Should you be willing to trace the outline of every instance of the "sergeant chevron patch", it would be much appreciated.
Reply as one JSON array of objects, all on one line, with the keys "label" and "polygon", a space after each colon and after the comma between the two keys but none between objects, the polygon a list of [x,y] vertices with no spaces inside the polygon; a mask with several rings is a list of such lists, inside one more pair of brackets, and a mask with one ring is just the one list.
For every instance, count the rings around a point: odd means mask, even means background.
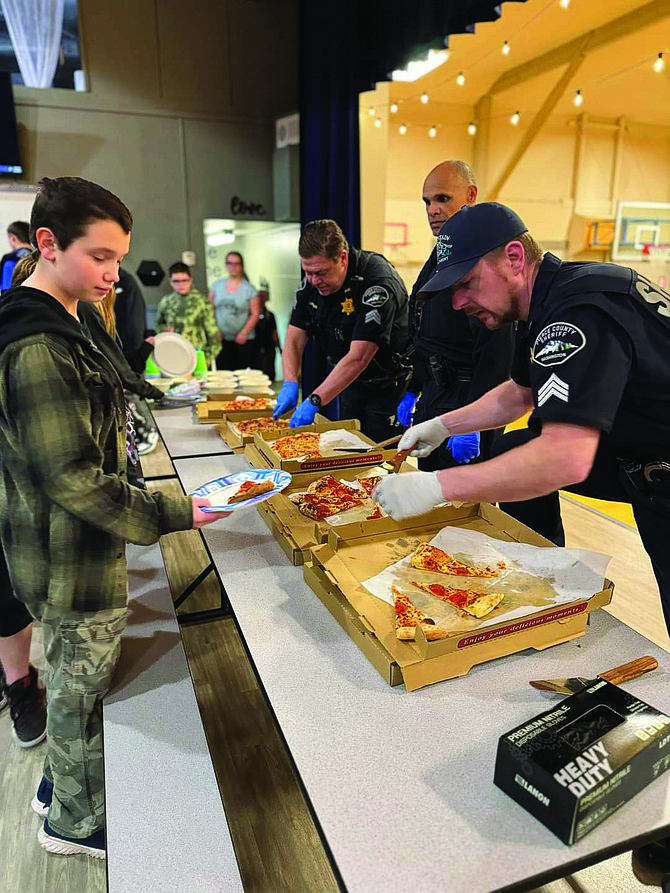
[{"label": "sergeant chevron patch", "polygon": [[537,404],[539,408],[550,399],[554,397],[567,403],[569,400],[569,384],[560,379],[556,374],[552,374],[542,386],[538,390],[538,399]]},{"label": "sergeant chevron patch", "polygon": [[366,313],[364,322],[366,324],[370,322],[375,322],[379,325],[381,325],[381,316],[378,310],[375,309]]}]

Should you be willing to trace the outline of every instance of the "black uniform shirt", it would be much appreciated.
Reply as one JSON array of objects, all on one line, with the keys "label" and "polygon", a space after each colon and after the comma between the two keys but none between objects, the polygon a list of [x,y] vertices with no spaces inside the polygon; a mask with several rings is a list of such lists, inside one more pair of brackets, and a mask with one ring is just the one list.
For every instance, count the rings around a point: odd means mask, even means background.
[{"label": "black uniform shirt", "polygon": [[[416,355],[426,362],[430,356],[440,356],[458,368],[472,371],[472,380],[468,391],[467,402],[473,402],[485,393],[509,378],[514,346],[514,334],[512,325],[508,324],[496,330],[489,330],[476,318],[467,316],[465,312],[453,309],[450,289],[420,297],[418,292],[430,278],[436,267],[436,248],[434,248],[428,260],[422,269],[412,290],[410,299],[409,324]],[[409,385],[409,391],[419,393],[422,387],[422,377],[417,371]]]},{"label": "black uniform shirt", "polygon": [[381,255],[372,252],[360,251],[349,246],[348,267],[343,285],[337,293],[323,296],[305,279],[297,294],[290,320],[291,325],[304,330],[322,346],[333,366],[347,354],[353,341],[364,341],[376,344],[379,349],[368,366],[359,377],[360,381],[390,380],[398,377],[400,373],[392,358],[405,350],[408,338],[408,298],[406,288],[393,266]]},{"label": "black uniform shirt", "polygon": [[529,425],[537,432],[545,420],[600,428],[616,455],[622,458],[670,459],[670,295],[633,270],[612,264],[567,262],[547,253],[541,265],[532,292],[528,322],[519,325],[512,377],[518,384],[532,389],[535,407]]}]

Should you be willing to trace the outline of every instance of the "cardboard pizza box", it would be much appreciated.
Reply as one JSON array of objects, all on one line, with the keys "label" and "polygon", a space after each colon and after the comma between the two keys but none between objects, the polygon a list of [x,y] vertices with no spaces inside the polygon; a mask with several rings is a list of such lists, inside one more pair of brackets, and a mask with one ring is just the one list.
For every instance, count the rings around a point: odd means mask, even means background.
[{"label": "cardboard pizza box", "polygon": [[[367,452],[339,452],[321,458],[303,459],[282,459],[273,446],[274,441],[287,435],[283,432],[256,432],[254,436],[254,444],[265,459],[268,466],[282,469],[294,474],[302,474],[314,471],[324,472],[351,467],[376,465],[393,459],[397,454],[397,447]],[[315,425],[292,428],[290,434],[296,434],[306,431],[316,431],[321,433],[329,430],[342,429],[354,431],[363,442],[370,445],[375,443],[360,431],[360,422],[356,420],[342,420]]]},{"label": "cardboard pizza box", "polygon": [[387,656],[382,674],[389,684],[404,682],[407,690],[412,691],[432,683],[467,674],[474,665],[530,648],[540,650],[584,635],[591,611],[609,604],[613,595],[614,584],[606,579],[604,588],[588,598],[560,605],[548,604],[522,619],[507,620],[476,630],[452,632],[446,639],[428,642],[419,627],[414,642],[399,641],[396,637],[394,611],[392,606],[373,596],[362,587],[362,582],[414,551],[419,542],[427,542],[446,526],[453,525],[476,530],[498,539],[556,548],[553,544],[494,506],[482,504],[443,507],[421,517],[397,522],[387,518],[329,529],[327,541],[310,549],[311,572],[304,577],[323,603],[338,618],[345,604],[355,612],[361,624]]},{"label": "cardboard pizza box", "polygon": [[[287,556],[295,566],[300,566],[308,560],[311,547],[327,541],[329,531],[334,528],[327,520],[315,521],[302,514],[290,498],[291,494],[306,490],[309,484],[327,474],[332,474],[338,480],[352,481],[361,476],[367,476],[373,473],[367,468],[356,467],[342,470],[313,472],[294,476],[290,484],[280,493],[257,505],[258,512]],[[403,473],[415,471],[413,466],[403,462],[398,473]],[[368,523],[375,526],[385,519],[380,518]],[[337,530],[349,529],[353,525],[340,525]]]},{"label": "cardboard pizza box", "polygon": [[[200,423],[216,423],[221,422],[224,417],[232,419],[247,417],[257,417],[263,415],[272,415],[273,408],[251,410],[242,408],[238,410],[233,410],[226,408],[228,402],[235,399],[236,394],[229,394],[227,395],[220,395],[220,399],[214,400],[208,395],[208,400],[196,404],[196,414]],[[244,396],[259,396],[273,398],[274,394],[266,395],[255,395],[247,394]]]},{"label": "cardboard pizza box", "polygon": [[[254,418],[272,417],[273,409],[261,411],[250,411],[232,414],[224,413],[217,425],[217,430],[220,436],[236,454],[243,453],[246,445],[253,443],[253,434],[240,434],[234,426],[241,421]],[[323,424],[329,421],[325,416],[317,413],[314,424]],[[283,414],[279,418],[286,420],[290,419],[293,409]],[[283,428],[277,428],[281,432],[286,433],[293,429]]]}]

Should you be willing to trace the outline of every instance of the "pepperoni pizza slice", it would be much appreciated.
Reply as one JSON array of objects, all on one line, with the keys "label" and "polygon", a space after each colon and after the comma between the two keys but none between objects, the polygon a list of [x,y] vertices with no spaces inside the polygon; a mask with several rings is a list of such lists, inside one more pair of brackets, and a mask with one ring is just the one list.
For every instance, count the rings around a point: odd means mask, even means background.
[{"label": "pepperoni pizza slice", "polygon": [[337,480],[331,475],[326,475],[310,485],[305,493],[294,494],[289,497],[298,507],[299,511],[313,520],[319,521],[353,507],[362,505],[365,497],[360,489],[348,486]]},{"label": "pepperoni pizza slice", "polygon": [[[442,550],[428,543],[421,543],[412,556],[410,563],[412,567],[450,575],[489,578],[499,577],[499,571],[489,566],[483,567],[477,567],[463,563]],[[500,562],[499,567],[502,563],[504,568],[504,563]]]},{"label": "pepperoni pizza slice", "polygon": [[275,485],[273,481],[268,480],[258,483],[251,480],[247,480],[242,483],[234,495],[228,499],[227,504],[233,504],[251,499],[270,491],[274,489]]},{"label": "pepperoni pizza slice", "polygon": [[394,598],[396,625],[396,637],[400,640],[415,640],[416,626],[420,625],[428,641],[432,641],[445,638],[449,635],[447,631],[435,625],[434,621],[427,617],[424,612],[417,608],[406,594],[402,592],[394,586],[390,587]]},{"label": "pepperoni pizza slice", "polygon": [[503,600],[504,594],[494,592],[482,593],[466,590],[462,590],[436,583],[422,583],[412,580],[412,584],[421,589],[450,604],[460,611],[464,611],[477,618],[482,618],[495,609]]}]

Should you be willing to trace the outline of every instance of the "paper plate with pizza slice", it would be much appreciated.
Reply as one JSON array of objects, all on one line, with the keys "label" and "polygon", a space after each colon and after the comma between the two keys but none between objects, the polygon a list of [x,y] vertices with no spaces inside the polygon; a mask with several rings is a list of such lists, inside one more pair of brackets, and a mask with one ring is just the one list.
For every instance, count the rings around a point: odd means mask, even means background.
[{"label": "paper plate with pizza slice", "polygon": [[288,472],[278,469],[252,469],[219,477],[206,483],[192,492],[191,496],[208,498],[211,506],[201,506],[201,511],[208,513],[224,511],[232,511],[253,506],[275,495],[288,486],[292,478]]}]

